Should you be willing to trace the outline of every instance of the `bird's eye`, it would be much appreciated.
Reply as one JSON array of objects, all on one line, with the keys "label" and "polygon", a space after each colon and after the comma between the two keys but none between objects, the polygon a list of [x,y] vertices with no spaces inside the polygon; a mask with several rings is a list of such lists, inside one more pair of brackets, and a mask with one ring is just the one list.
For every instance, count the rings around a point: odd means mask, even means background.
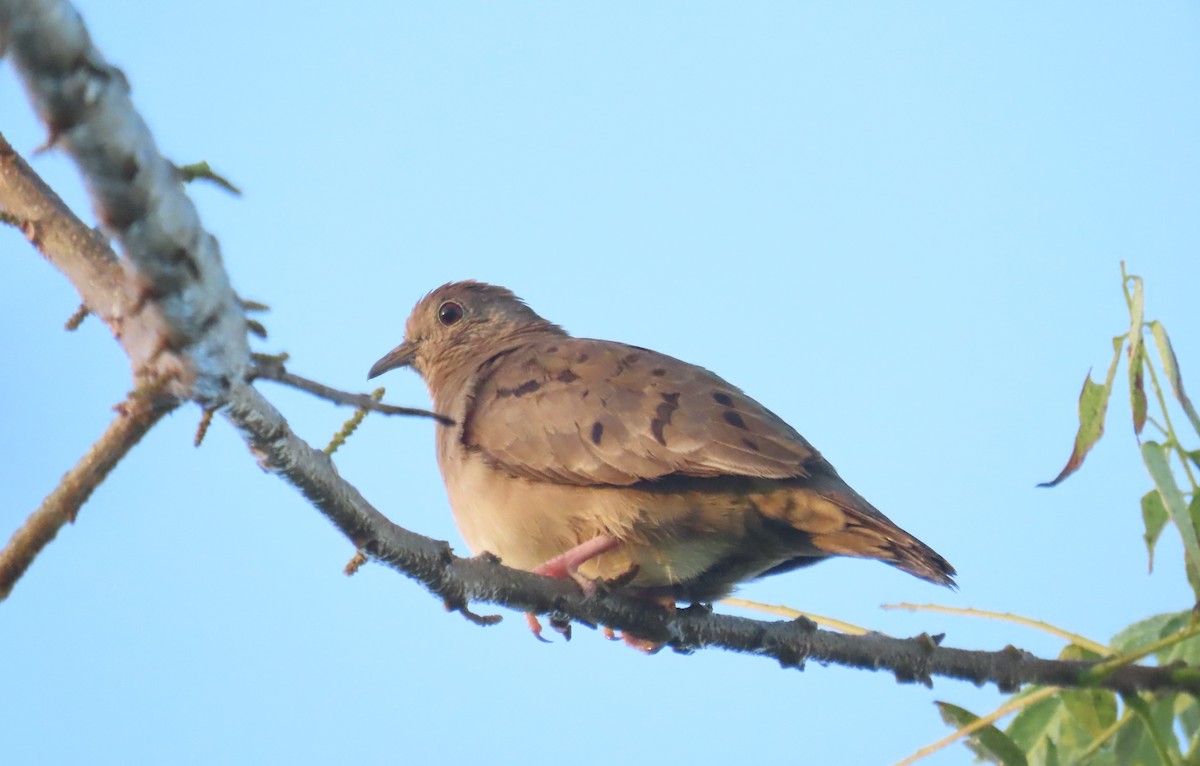
[{"label": "bird's eye", "polygon": [[443,325],[448,326],[455,324],[463,318],[464,314],[464,308],[459,304],[452,301],[446,301],[439,306],[438,311],[438,319]]}]

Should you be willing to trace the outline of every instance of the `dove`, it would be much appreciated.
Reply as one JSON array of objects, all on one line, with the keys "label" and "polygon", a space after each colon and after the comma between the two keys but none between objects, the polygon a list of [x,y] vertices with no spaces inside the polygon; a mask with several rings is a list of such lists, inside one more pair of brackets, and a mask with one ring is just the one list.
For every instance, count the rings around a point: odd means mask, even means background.
[{"label": "dove", "polygon": [[412,367],[425,381],[436,411],[454,421],[436,428],[437,459],[457,525],[472,554],[491,553],[512,567],[576,581],[589,594],[598,582],[614,581],[658,601],[710,602],[727,596],[739,583],[804,567],[835,555],[878,560],[932,583],[954,587],[955,569],[939,554],[887,518],[843,481],[830,463],[797,431],[734,385],[706,369],[645,348],[612,341],[576,338],[536,313],[508,289],[474,280],[443,284],[418,302],[407,320],[403,342],[372,365],[369,378],[397,368]]}]

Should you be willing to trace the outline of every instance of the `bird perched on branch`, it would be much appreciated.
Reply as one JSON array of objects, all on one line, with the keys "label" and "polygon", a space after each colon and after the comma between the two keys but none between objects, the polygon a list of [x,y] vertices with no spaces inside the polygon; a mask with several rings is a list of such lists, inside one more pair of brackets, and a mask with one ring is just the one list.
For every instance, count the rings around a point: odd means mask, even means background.
[{"label": "bird perched on branch", "polygon": [[892,522],[844,482],[827,460],[792,427],[733,385],[705,369],[647,349],[615,342],[575,338],[537,314],[506,288],[473,281],[446,284],[423,297],[407,320],[404,341],[372,366],[370,378],[399,367],[413,367],[425,380],[437,411],[453,419],[454,425],[437,427],[437,457],[458,527],[473,553],[491,552],[509,566],[575,580],[589,593],[597,580],[619,580],[656,599],[708,602],[726,596],[739,582],[803,567],[833,555],[877,559],[930,582],[953,587],[954,568],[940,555]]}]

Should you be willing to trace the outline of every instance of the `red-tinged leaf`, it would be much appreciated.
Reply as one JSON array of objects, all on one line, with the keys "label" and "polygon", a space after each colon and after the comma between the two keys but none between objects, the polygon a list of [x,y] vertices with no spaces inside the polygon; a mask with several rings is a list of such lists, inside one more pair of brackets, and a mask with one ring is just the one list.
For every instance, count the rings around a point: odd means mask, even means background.
[{"label": "red-tinged leaf", "polygon": [[1129,300],[1129,307],[1131,322],[1128,338],[1127,352],[1129,363],[1130,389],[1134,431],[1136,436],[1140,436],[1147,418],[1147,399],[1144,386],[1144,367],[1145,363],[1143,337],[1144,303],[1144,292],[1142,278],[1135,276],[1127,277],[1127,284],[1132,284],[1133,288],[1131,293],[1127,289],[1126,294]]},{"label": "red-tinged leaf", "polygon": [[1132,354],[1129,360],[1131,404],[1135,436],[1140,437],[1145,425],[1147,418],[1148,403],[1144,385],[1145,350],[1143,344],[1138,344],[1136,353]]},{"label": "red-tinged leaf", "polygon": [[1125,337],[1119,336],[1113,339],[1114,354],[1103,385],[1094,382],[1089,373],[1085,380],[1079,399],[1079,426],[1072,452],[1066,464],[1055,479],[1037,485],[1040,487],[1052,487],[1057,485],[1081,466],[1087,454],[1103,434],[1106,412],[1117,366],[1120,360],[1120,353]]},{"label": "red-tinged leaf", "polygon": [[1159,321],[1155,320],[1149,324],[1166,376],[1171,384],[1172,392],[1183,408],[1196,432],[1200,435],[1200,417],[1184,390],[1182,378],[1178,363],[1165,328]]},{"label": "red-tinged leaf", "polygon": [[1154,552],[1157,541],[1168,519],[1168,513],[1157,490],[1151,490],[1142,497],[1141,506],[1145,529],[1144,536],[1149,558],[1148,571],[1153,572]]}]

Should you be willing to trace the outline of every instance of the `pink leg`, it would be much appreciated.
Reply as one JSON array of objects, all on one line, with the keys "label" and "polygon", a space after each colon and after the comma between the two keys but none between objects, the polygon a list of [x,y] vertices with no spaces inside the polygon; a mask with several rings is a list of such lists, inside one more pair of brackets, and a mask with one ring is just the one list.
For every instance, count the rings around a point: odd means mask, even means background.
[{"label": "pink leg", "polygon": [[534,573],[561,579],[570,578],[576,581],[587,596],[594,594],[596,587],[594,583],[578,574],[577,570],[579,566],[589,560],[618,547],[620,541],[610,535],[599,535],[545,562],[534,569]]},{"label": "pink leg", "polygon": [[[570,578],[578,584],[586,596],[595,594],[596,586],[592,581],[578,573],[577,569],[582,564],[619,546],[620,540],[608,535],[599,535],[545,562],[532,570],[534,573],[560,579]],[[526,617],[530,628],[538,639],[542,641],[542,626],[535,615],[527,612]]]}]

